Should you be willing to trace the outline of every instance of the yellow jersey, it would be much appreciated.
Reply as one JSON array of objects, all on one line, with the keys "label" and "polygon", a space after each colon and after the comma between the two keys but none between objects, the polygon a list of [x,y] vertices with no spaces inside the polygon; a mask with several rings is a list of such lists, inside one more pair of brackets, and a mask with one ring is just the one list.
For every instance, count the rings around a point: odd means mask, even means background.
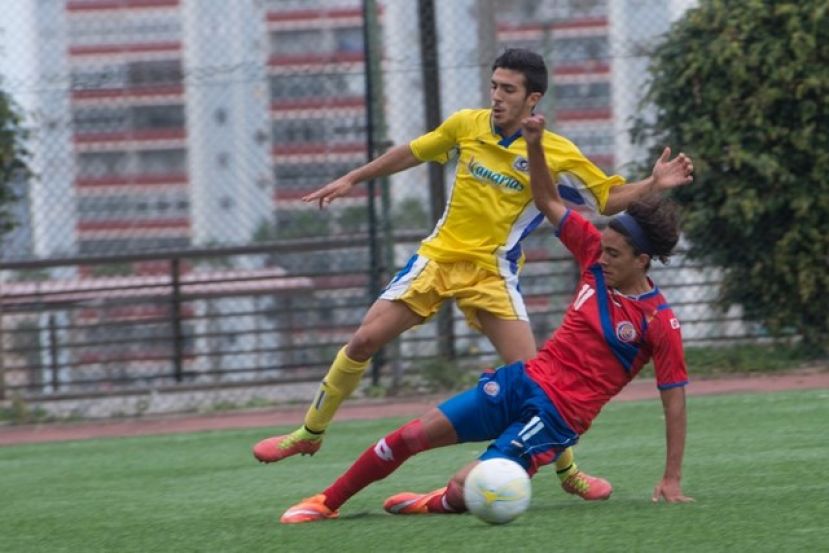
[{"label": "yellow jersey", "polygon": [[[445,209],[433,232],[422,241],[418,252],[439,262],[471,261],[483,268],[503,275],[516,274],[523,263],[521,241],[543,222],[543,216],[534,205],[530,185],[525,141],[519,130],[514,136],[504,137],[492,123],[490,109],[458,111],[445,120],[438,128],[410,142],[411,152],[421,161],[447,162],[453,150],[457,150],[457,169]],[[543,143],[547,163],[563,199],[572,205],[603,211],[611,188],[626,182],[620,175],[608,176],[585,157],[570,140],[546,130]]]}]

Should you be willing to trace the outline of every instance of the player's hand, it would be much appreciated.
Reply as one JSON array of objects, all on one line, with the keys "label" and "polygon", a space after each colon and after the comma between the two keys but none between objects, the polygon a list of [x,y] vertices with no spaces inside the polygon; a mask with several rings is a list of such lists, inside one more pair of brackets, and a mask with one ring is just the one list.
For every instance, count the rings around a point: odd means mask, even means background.
[{"label": "player's hand", "polygon": [[679,480],[673,479],[663,478],[656,486],[653,492],[652,501],[657,504],[662,498],[668,503],[683,503],[694,502],[693,498],[683,495]]},{"label": "player's hand", "polygon": [[693,163],[691,159],[682,152],[672,160],[670,160],[671,151],[670,147],[666,147],[657,161],[653,169],[652,175],[656,189],[661,191],[688,184],[693,181]]},{"label": "player's hand", "polygon": [[343,176],[318,189],[317,190],[302,197],[302,201],[310,203],[318,200],[319,208],[323,209],[335,199],[345,195],[349,192],[354,185],[352,181],[345,176]]},{"label": "player's hand", "polygon": [[539,144],[545,128],[545,119],[543,115],[535,114],[522,120],[522,134],[527,144]]}]

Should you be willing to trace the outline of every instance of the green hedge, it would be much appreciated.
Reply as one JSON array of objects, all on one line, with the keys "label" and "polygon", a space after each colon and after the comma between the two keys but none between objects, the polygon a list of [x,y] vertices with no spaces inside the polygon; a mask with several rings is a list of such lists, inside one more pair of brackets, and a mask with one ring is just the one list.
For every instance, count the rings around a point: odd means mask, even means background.
[{"label": "green hedge", "polygon": [[771,1],[763,0],[704,0],[674,25],[654,53],[652,72],[646,103],[656,107],[655,116],[642,116],[637,123],[633,138],[654,146],[654,154],[666,143],[680,148],[695,158],[696,182],[675,195],[687,212],[684,229],[692,245],[691,256],[725,269],[722,305],[741,304],[747,319],[763,322],[774,335],[798,333],[809,348],[826,351],[829,330],[829,68],[829,3],[824,0]]}]

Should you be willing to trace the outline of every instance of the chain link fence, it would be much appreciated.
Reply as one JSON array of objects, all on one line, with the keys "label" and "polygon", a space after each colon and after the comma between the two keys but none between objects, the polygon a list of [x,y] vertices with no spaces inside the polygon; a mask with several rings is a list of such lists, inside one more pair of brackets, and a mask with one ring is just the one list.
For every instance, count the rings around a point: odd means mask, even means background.
[{"label": "chain link fence", "polygon": [[[23,113],[33,178],[15,183],[17,228],[3,239],[0,326],[2,334],[1,398],[48,403],[60,415],[101,416],[199,408],[211,404],[251,405],[274,400],[305,399],[385,283],[439,218],[453,170],[421,166],[361,187],[323,212],[301,201],[302,196],[385,151],[426,132],[457,109],[487,106],[491,62],[504,47],[519,46],[543,53],[550,67],[551,87],[541,106],[553,130],[572,139],[599,167],[628,176],[647,154],[629,140],[629,129],[645,86],[648,48],[691,3],[674,0],[452,0],[236,0],[14,0],[0,16],[2,86]],[[718,270],[693,264],[680,254],[670,266],[656,268],[652,274],[673,301],[689,345],[761,339],[763,329],[741,322],[739,307],[723,313],[716,309]],[[428,360],[448,358],[495,364],[495,355],[487,340],[468,328],[458,310],[448,309],[435,320],[409,332],[375,360],[372,385],[403,387]],[[521,283],[539,341],[545,339],[560,320],[576,279],[575,268],[547,225],[526,241],[527,264]]]}]

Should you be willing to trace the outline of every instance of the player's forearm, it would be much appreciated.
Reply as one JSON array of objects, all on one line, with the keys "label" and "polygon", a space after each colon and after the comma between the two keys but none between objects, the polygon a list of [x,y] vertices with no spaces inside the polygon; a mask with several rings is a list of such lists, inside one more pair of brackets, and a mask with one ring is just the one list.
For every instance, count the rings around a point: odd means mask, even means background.
[{"label": "player's forearm", "polygon": [[374,160],[364,165],[353,170],[347,174],[348,179],[355,184],[376,178],[391,175],[417,165],[422,162],[414,156],[408,144],[403,144],[392,148]]},{"label": "player's forearm", "polygon": [[686,438],[687,424],[685,393],[684,386],[661,391],[661,395],[665,417],[666,431],[666,458],[664,478],[680,481],[681,476],[681,470]]},{"label": "player's forearm", "polygon": [[553,224],[558,225],[566,210],[560,197],[547,165],[543,148],[540,144],[528,144],[527,151],[531,188],[535,205]]},{"label": "player's forearm", "polygon": [[603,214],[607,215],[612,215],[625,210],[630,204],[655,190],[654,180],[651,175],[645,179],[635,182],[613,187],[610,191]]}]

